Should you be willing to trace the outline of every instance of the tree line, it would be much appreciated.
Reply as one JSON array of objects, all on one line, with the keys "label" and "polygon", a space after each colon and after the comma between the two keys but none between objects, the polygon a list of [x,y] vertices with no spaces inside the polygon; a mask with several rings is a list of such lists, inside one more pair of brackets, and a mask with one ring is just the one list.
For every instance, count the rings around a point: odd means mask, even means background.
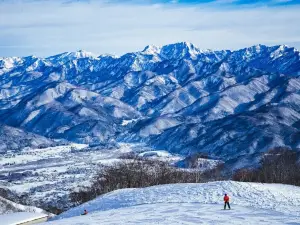
[{"label": "tree line", "polygon": [[210,180],[222,179],[222,165],[211,170],[204,172],[194,169],[183,169],[171,167],[167,162],[148,160],[136,158],[138,159],[124,160],[111,166],[102,167],[92,183],[89,187],[82,188],[82,189],[71,193],[70,198],[71,202],[78,205],[93,199],[101,195],[118,189],[129,188],[140,188],[163,184],[182,183],[197,183],[206,182]]},{"label": "tree line", "polygon": [[300,186],[300,165],[299,163],[300,159],[300,155],[298,151],[285,147],[278,147],[269,150],[269,151],[263,154],[258,168],[251,168],[241,169],[235,172],[232,179],[236,181],[249,182],[272,183],[276,183],[289,184],[293,185]]}]

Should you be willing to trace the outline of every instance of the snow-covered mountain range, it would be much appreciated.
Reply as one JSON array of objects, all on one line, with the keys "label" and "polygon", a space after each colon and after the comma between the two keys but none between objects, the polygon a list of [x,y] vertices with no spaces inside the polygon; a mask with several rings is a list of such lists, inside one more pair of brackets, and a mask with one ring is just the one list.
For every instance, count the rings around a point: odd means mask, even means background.
[{"label": "snow-covered mountain range", "polygon": [[[175,153],[186,155],[195,152],[204,152],[213,157],[234,163],[251,164],[255,163],[260,153],[272,147],[286,145],[298,149],[300,142],[300,53],[297,49],[283,45],[270,47],[259,45],[235,51],[222,51],[202,50],[189,43],[183,42],[160,47],[147,46],[143,51],[125,54],[119,57],[108,55],[97,56],[91,53],[83,51],[64,53],[46,58],[40,58],[36,56],[0,58],[0,120],[6,126],[21,129],[28,134],[50,139],[60,139],[93,145],[109,143],[113,144],[119,141],[140,142]],[[14,137],[12,132],[7,136]]]}]

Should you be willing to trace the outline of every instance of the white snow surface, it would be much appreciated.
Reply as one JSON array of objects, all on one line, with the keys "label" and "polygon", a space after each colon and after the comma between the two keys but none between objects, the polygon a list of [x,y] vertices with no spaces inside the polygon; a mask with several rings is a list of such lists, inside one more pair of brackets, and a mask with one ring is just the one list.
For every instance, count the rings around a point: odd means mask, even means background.
[{"label": "white snow surface", "polygon": [[[300,188],[291,185],[273,184],[248,183],[229,181],[219,181],[199,184],[178,184],[162,185],[145,188],[135,189],[124,189],[115,191],[102,196],[96,199],[74,208],[53,218],[54,221],[46,224],[55,224],[59,225],[72,224],[100,224],[210,224],[280,224],[300,224]],[[231,200],[231,211],[223,211],[223,194],[227,192]],[[78,217],[84,209],[88,209],[89,215]]]},{"label": "white snow surface", "polygon": [[16,212],[18,213],[5,214],[0,216],[0,218],[1,224],[6,225],[15,225],[25,223],[34,220],[46,217],[48,215],[40,213],[21,212]]},{"label": "white snow surface", "polygon": [[75,217],[58,221],[44,223],[44,225],[56,224],[59,225],[94,225],[103,224],[107,225],[126,224],[187,224],[208,224],[212,225],[221,224],[231,224],[235,225],[246,224],[251,224],[255,225],[260,224],[272,225],[293,224],[298,224],[299,218],[286,215],[271,210],[255,209],[250,207],[234,206],[234,210],[222,211],[222,205],[194,203],[159,203],[155,204],[150,204],[118,209],[114,209],[102,212],[97,212],[87,216]]}]

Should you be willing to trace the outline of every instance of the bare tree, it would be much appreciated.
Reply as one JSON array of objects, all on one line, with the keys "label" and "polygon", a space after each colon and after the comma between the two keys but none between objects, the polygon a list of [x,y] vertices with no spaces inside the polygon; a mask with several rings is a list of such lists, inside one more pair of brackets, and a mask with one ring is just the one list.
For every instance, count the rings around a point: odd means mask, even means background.
[{"label": "bare tree", "polygon": [[[70,194],[70,198],[73,203],[78,204],[91,200],[98,196],[114,190],[125,188],[137,188],[163,184],[178,183],[197,183],[205,181],[203,175],[199,170],[190,170],[175,168],[168,165],[168,163],[159,161],[143,160],[136,158],[134,159],[126,160],[107,167],[102,167],[99,173],[95,176],[94,181],[90,187],[81,190]],[[218,168],[218,172],[212,170],[211,174],[217,175],[222,168]],[[205,174],[208,178],[209,173]]]},{"label": "bare tree", "polygon": [[299,153],[290,149],[286,147],[277,147],[270,150],[262,155],[261,166],[257,169],[243,169],[238,171],[233,175],[233,179],[239,181],[253,182],[274,183],[280,183],[296,185],[300,185],[300,166],[298,162],[299,158]]}]

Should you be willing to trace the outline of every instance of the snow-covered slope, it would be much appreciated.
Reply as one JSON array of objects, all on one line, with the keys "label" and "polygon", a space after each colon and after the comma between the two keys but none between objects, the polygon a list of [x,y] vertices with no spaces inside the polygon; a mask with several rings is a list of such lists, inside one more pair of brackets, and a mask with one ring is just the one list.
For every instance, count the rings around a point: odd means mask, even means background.
[{"label": "snow-covered slope", "polygon": [[[16,202],[20,202],[20,196],[15,193],[6,187],[4,182],[1,182],[0,187],[0,215],[2,214],[6,214],[20,212],[39,213],[43,213],[51,215],[42,209],[35,207],[30,205],[32,204],[26,205],[28,204],[24,205]],[[0,223],[3,224],[3,222],[0,218]]]},{"label": "snow-covered slope", "polygon": [[18,212],[14,213],[2,215],[0,215],[0,219],[2,224],[5,225],[10,225],[31,224],[35,224],[39,222],[42,222],[47,221],[48,216],[47,214],[32,212]]},{"label": "snow-covered slope", "polygon": [[272,224],[280,225],[285,224],[299,224],[299,217],[287,215],[271,210],[256,209],[252,207],[235,206],[233,210],[224,212],[221,205],[204,204],[196,203],[164,203],[160,204],[150,204],[119,209],[101,212],[97,212],[87,216],[75,217],[59,221],[52,222],[43,224],[72,225],[92,225],[103,224],[107,225],[124,224],[166,224],[171,225],[184,224],[189,225],[204,224],[208,225],[227,224],[239,225],[244,224],[254,225],[261,224],[267,225]]},{"label": "snow-covered slope", "polygon": [[30,212],[41,213],[45,213],[45,211],[36,207],[31,206],[27,206],[19,204],[16,203],[6,199],[0,196],[0,214],[5,214],[17,212]]},{"label": "snow-covered slope", "polygon": [[0,125],[0,156],[2,152],[3,153],[7,153],[8,150],[10,150],[9,154],[10,153],[14,153],[26,147],[33,148],[45,147],[50,146],[55,146],[59,144],[59,143],[54,141],[50,139],[48,139],[42,136],[27,132],[23,130],[8,126],[1,124]]},{"label": "snow-covered slope", "polygon": [[[55,137],[88,144],[98,144],[115,143],[115,141],[132,141],[143,142],[158,148],[182,154],[188,154],[192,152],[205,152],[212,156],[235,164],[239,158],[246,155],[245,164],[256,164],[259,153],[277,145],[286,145],[295,148],[300,147],[299,137],[300,105],[300,54],[297,49],[283,45],[270,47],[259,45],[235,51],[220,51],[202,50],[190,43],[182,42],[159,47],[147,46],[143,51],[131,53],[118,57],[107,55],[96,56],[84,51],[64,53],[46,58],[39,58],[34,56],[24,57],[0,58],[0,118],[5,124],[23,129],[47,137]],[[132,121],[128,125],[125,121]]]},{"label": "snow-covered slope", "polygon": [[[295,186],[275,184],[241,183],[242,182],[223,181],[198,184],[181,184],[163,185],[139,189],[125,189],[112,192],[61,214],[53,218],[55,221],[45,224],[96,224],[100,222],[103,224],[120,224],[118,223],[135,224],[139,223],[146,224],[176,224],[180,223],[185,224],[196,224],[200,223],[209,224],[239,224],[243,223],[250,224],[298,224],[300,217],[299,211],[300,201],[300,188]],[[231,198],[231,203],[232,211],[221,211],[223,207],[223,203],[222,199],[224,193],[228,193]],[[84,209],[88,210],[90,215],[83,217],[77,217],[82,213]]]},{"label": "snow-covered slope", "polygon": [[90,215],[73,217],[68,219],[52,222],[44,223],[44,225],[95,225],[102,224],[106,225],[127,224],[134,225],[132,224],[154,225],[159,224],[178,225],[176,224],[194,225],[198,224],[213,225],[222,224],[239,225],[243,224],[252,225],[260,224],[265,225],[273,224],[274,225],[281,225],[285,224],[289,225],[294,224],[294,225],[299,224],[299,217],[287,215],[272,210],[258,209],[251,207],[247,207],[235,205],[233,210],[224,212],[222,209],[222,205],[194,203],[156,203],[130,207],[128,208],[114,209],[102,212],[96,212]]},{"label": "snow-covered slope", "polygon": [[83,143],[105,143],[109,142],[109,138],[114,135],[115,132],[120,129],[114,127],[119,123],[124,119],[128,119],[137,118],[140,114],[131,107],[116,99],[108,97],[103,97],[96,93],[77,87],[65,82],[53,82],[40,88],[39,91],[26,96],[15,106],[5,112],[2,116],[4,122],[13,126],[21,127],[25,129],[47,137],[71,140]]}]

